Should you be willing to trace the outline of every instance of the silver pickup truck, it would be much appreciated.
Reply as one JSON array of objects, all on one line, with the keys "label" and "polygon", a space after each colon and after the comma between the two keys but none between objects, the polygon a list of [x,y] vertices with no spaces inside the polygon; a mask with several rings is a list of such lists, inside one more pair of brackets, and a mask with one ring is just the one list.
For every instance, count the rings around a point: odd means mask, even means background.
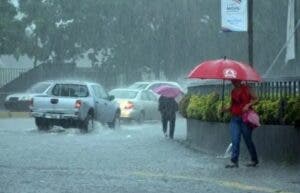
[{"label": "silver pickup truck", "polygon": [[114,96],[109,96],[100,84],[88,82],[76,81],[56,81],[46,94],[35,96],[31,102],[31,114],[35,119],[36,126],[40,130],[49,130],[54,124],[65,128],[72,127],[77,127],[84,131],[94,128],[94,120],[105,124],[107,123],[110,128],[114,128],[116,121],[120,115],[120,110],[117,103],[113,102]]}]

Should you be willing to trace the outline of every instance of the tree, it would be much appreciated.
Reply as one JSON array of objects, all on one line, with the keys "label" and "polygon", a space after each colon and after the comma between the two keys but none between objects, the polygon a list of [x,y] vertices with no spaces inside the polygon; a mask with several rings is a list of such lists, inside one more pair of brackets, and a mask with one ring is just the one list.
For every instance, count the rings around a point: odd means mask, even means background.
[{"label": "tree", "polygon": [[19,46],[22,41],[23,37],[23,34],[21,22],[15,17],[17,14],[16,8],[10,3],[7,1],[2,0],[0,4],[0,51],[0,55],[9,54],[13,54],[16,56],[20,55],[19,54]]},{"label": "tree", "polygon": [[31,57],[35,58],[35,61],[51,61],[56,64],[62,64],[69,60],[74,61],[82,52],[80,44],[80,38],[76,38],[74,34],[75,34],[73,27],[74,18],[69,17],[68,12],[64,9],[69,9],[69,6],[74,5],[68,1],[58,0],[41,1],[31,0],[21,0],[20,3],[20,10],[25,16],[22,21],[28,27],[26,27],[30,32],[27,36],[26,43],[23,48],[23,52],[27,54]]}]

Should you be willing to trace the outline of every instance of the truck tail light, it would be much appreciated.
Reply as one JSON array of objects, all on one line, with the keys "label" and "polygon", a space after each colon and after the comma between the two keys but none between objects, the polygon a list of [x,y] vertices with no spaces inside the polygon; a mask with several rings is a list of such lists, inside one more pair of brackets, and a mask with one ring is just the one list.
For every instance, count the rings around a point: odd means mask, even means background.
[{"label": "truck tail light", "polygon": [[82,103],[82,101],[80,100],[76,100],[75,104],[75,108],[79,109],[81,107]]},{"label": "truck tail light", "polygon": [[133,109],[134,107],[134,103],[130,101],[128,101],[124,108],[127,109]]}]

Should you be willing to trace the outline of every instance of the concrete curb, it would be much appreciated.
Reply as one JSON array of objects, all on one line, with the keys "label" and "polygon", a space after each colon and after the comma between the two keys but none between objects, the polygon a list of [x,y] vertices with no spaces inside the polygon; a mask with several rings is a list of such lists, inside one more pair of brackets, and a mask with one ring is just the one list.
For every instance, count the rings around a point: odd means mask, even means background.
[{"label": "concrete curb", "polygon": [[30,117],[30,113],[28,112],[16,112],[2,111],[4,112],[0,112],[0,119],[3,118],[14,118],[12,117],[19,118],[26,117]]}]

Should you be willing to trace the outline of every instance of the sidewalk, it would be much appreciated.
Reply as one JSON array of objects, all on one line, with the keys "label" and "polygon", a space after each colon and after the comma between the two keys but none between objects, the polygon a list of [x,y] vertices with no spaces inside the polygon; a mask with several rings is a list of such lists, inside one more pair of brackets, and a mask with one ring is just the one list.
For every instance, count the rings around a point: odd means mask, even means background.
[{"label": "sidewalk", "polygon": [[[288,163],[260,160],[259,166],[252,168],[246,167],[245,163],[249,160],[241,159],[239,168],[235,168],[231,169],[225,168],[225,164],[229,163],[230,159],[201,151],[192,147],[182,139],[177,139],[176,142],[185,147],[198,153],[199,157],[197,161],[193,165],[200,169],[193,171],[187,171],[186,174],[173,179],[186,179],[202,181],[226,188],[230,188],[238,190],[242,192],[251,192],[274,193],[298,193],[300,189],[300,165],[293,165]],[[247,154],[249,152],[243,152],[243,154]]]},{"label": "sidewalk", "polygon": [[[224,167],[230,160],[230,153],[225,154],[227,147],[224,147],[224,152],[220,154],[204,151],[190,144],[186,139],[186,128],[185,121],[181,121],[177,126],[175,142],[193,151],[198,152],[199,156],[198,167],[201,168],[201,175],[199,175],[199,171],[188,175],[193,176],[198,176],[201,180],[205,175],[211,182],[211,178],[215,183],[245,191],[254,192],[258,192],[277,193],[275,192],[294,193],[299,192],[300,186],[300,164],[292,164],[287,161],[285,162],[278,162],[275,160],[268,160],[260,159],[259,167],[249,168],[244,165],[248,160],[248,151],[241,151],[242,156],[240,162],[240,168],[228,169]],[[205,159],[201,160],[203,156]]]},{"label": "sidewalk", "polygon": [[0,119],[3,118],[10,118],[17,117],[15,118],[26,117],[30,117],[30,116],[29,112],[12,112],[1,109],[0,110]]}]

